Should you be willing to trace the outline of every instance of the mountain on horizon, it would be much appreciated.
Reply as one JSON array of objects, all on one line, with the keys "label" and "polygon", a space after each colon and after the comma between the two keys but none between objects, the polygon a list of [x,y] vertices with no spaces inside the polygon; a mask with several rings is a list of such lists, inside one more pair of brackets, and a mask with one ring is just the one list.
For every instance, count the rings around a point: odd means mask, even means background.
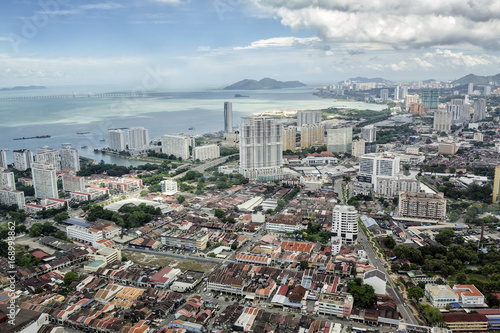
[{"label": "mountain on horizon", "polygon": [[307,86],[303,83],[298,81],[288,81],[284,82],[269,78],[264,78],[258,81],[250,79],[246,79],[239,81],[224,88],[226,90],[261,90],[272,89],[293,88]]},{"label": "mountain on horizon", "polygon": [[491,83],[489,82],[499,81],[500,79],[500,73],[495,75],[489,76],[478,76],[473,74],[469,74],[463,77],[452,82],[452,84],[465,85],[470,84],[468,83],[487,85]]}]

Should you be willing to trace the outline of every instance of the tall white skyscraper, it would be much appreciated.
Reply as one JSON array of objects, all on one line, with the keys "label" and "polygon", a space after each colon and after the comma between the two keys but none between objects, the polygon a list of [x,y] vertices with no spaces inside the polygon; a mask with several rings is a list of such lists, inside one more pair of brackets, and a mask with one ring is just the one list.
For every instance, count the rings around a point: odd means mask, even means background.
[{"label": "tall white skyscraper", "polygon": [[394,90],[394,98],[395,100],[399,100],[400,98],[400,86],[396,86]]},{"label": "tall white skyscraper", "polygon": [[400,172],[400,157],[383,154],[365,154],[359,158],[360,162],[359,177],[358,179],[363,178],[365,182],[373,182],[375,177],[380,176],[394,176]]},{"label": "tall white skyscraper", "polygon": [[355,208],[352,206],[336,205],[332,211],[332,237],[340,237],[343,242],[351,244],[355,242],[358,236],[358,214]]},{"label": "tall white skyscraper", "polygon": [[240,173],[246,177],[253,180],[272,180],[279,179],[282,174],[282,139],[283,125],[276,119],[265,117],[244,117],[240,126]]},{"label": "tall white skyscraper", "polygon": [[469,83],[468,86],[468,95],[471,95],[472,94],[474,89],[474,85],[473,83]]},{"label": "tall white skyscraper", "polygon": [[484,86],[484,94],[485,96],[489,96],[491,93],[491,86],[487,85],[488,86]]},{"label": "tall white skyscraper", "polygon": [[131,128],[128,132],[128,149],[139,149],[147,147],[149,144],[149,130],[144,128],[145,127],[133,127],[135,128]]},{"label": "tall white skyscraper", "polygon": [[380,98],[384,101],[389,100],[389,90],[387,89],[381,89],[380,92]]},{"label": "tall white skyscraper", "polygon": [[401,99],[405,99],[408,94],[408,87],[404,86],[401,86],[400,91],[400,97]]},{"label": "tall white skyscraper", "polygon": [[36,162],[41,162],[50,164],[57,170],[55,171],[60,171],[61,169],[60,159],[60,155],[58,151],[51,148],[46,147],[38,148],[37,149],[35,158]]},{"label": "tall white skyscraper", "polygon": [[441,131],[448,132],[451,130],[452,118],[452,113],[451,113],[446,110],[439,110],[434,113],[433,125],[433,129],[437,131]]},{"label": "tall white skyscraper", "polygon": [[109,147],[111,150],[118,151],[123,151],[126,149],[125,132],[119,129],[114,129],[116,130],[110,130],[108,131],[109,141]]},{"label": "tall white skyscraper", "polygon": [[461,125],[470,121],[470,105],[467,103],[462,99],[453,99],[447,107],[448,113],[449,111],[452,115],[452,123],[455,124]]},{"label": "tall white skyscraper", "polygon": [[232,132],[233,130],[232,108],[232,103],[230,102],[224,102],[224,131],[225,133]]},{"label": "tall white skyscraper", "polygon": [[318,123],[322,121],[321,111],[297,111],[297,126],[299,129],[304,125],[309,124],[313,124]]},{"label": "tall white skyscraper", "polygon": [[474,109],[473,120],[475,121],[479,121],[484,119],[485,118],[486,108],[486,101],[484,98],[480,98],[474,102]]},{"label": "tall white skyscraper", "polygon": [[15,190],[15,179],[14,172],[8,171],[5,170],[0,173],[0,188],[5,188],[11,190]]},{"label": "tall white skyscraper", "polygon": [[33,163],[33,154],[31,150],[23,149],[21,150],[14,150],[13,152],[14,164],[14,168],[21,171],[25,171],[27,169],[31,168],[31,164]]},{"label": "tall white skyscraper", "polygon": [[80,171],[80,166],[79,153],[77,149],[69,147],[62,147],[60,152],[61,158],[61,170],[68,170],[72,171],[76,173],[76,172]]},{"label": "tall white skyscraper", "polygon": [[186,161],[190,156],[190,152],[189,148],[191,144],[191,139],[189,135],[174,135],[166,134],[161,137],[162,145],[162,151],[164,154],[173,155],[178,158],[179,157]]},{"label": "tall white skyscraper", "polygon": [[0,168],[7,169],[8,165],[7,161],[7,157],[6,152],[8,150],[2,149],[0,149]]},{"label": "tall white skyscraper", "polygon": [[343,127],[345,128],[327,129],[327,151],[334,153],[347,153],[352,154],[352,127]]},{"label": "tall white skyscraper", "polygon": [[45,163],[39,163],[37,162],[32,164],[32,170],[33,184],[35,192],[35,197],[42,199],[53,198],[58,198],[57,180],[56,173],[56,169],[51,164]]},{"label": "tall white skyscraper", "polygon": [[376,137],[377,129],[374,125],[367,125],[361,129],[361,139],[365,140],[367,142],[374,142],[376,141]]}]

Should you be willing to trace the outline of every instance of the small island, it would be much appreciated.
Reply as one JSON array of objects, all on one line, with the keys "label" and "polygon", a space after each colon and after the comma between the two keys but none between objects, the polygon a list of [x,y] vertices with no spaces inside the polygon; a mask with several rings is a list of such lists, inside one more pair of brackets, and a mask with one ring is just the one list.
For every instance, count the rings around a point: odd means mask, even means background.
[{"label": "small island", "polygon": [[245,79],[241,81],[235,83],[224,88],[224,90],[260,90],[275,89],[294,88],[306,86],[304,83],[297,81],[288,81],[284,82],[269,78],[265,78],[258,81],[257,80]]},{"label": "small island", "polygon": [[11,91],[28,90],[46,89],[48,89],[44,86],[14,86],[16,87],[6,88],[0,88],[0,91]]},{"label": "small island", "polygon": [[235,98],[239,98],[250,97],[248,95],[236,94],[234,96]]}]

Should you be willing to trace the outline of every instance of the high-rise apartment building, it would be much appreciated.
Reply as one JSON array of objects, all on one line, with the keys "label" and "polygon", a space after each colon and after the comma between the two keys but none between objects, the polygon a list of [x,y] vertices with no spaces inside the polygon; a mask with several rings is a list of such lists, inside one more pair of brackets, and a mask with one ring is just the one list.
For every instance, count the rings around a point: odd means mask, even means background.
[{"label": "high-rise apartment building", "polygon": [[474,84],[473,83],[469,83],[468,86],[468,92],[467,90],[468,95],[472,95],[473,93],[474,88]]},{"label": "high-rise apartment building", "polygon": [[447,106],[447,108],[448,112],[452,114],[452,123],[455,124],[461,125],[470,121],[470,105],[464,103],[466,102],[462,99],[453,99]]},{"label": "high-rise apartment building", "polygon": [[394,90],[394,100],[399,100],[400,98],[400,86],[396,86]]},{"label": "high-rise apartment building", "polygon": [[425,108],[430,109],[437,109],[439,105],[439,91],[437,90],[427,90],[422,92],[422,104],[423,102]]},{"label": "high-rise apartment building", "polygon": [[24,171],[30,168],[33,162],[33,154],[31,150],[23,149],[21,150],[14,150],[13,153],[14,164],[14,168],[21,171]]},{"label": "high-rise apartment building", "polygon": [[441,131],[448,132],[451,130],[452,120],[452,113],[451,113],[446,110],[439,110],[434,113],[433,125],[433,129],[437,131]]},{"label": "high-rise apartment building", "polygon": [[336,238],[339,237],[346,243],[351,244],[355,242],[358,236],[358,214],[356,210],[353,206],[336,205],[332,211],[332,237]]},{"label": "high-rise apartment building", "polygon": [[110,130],[108,131],[109,143],[109,149],[113,150],[114,151],[124,151],[126,148],[125,132],[119,129],[113,129],[115,130]]},{"label": "high-rise apartment building", "polygon": [[276,119],[265,117],[244,117],[240,126],[240,173],[246,177],[253,180],[273,180],[282,178],[282,140],[283,128],[281,123]]},{"label": "high-rise apartment building", "polygon": [[360,162],[359,177],[360,181],[372,183],[377,176],[387,176],[391,177],[397,175],[400,171],[400,157],[386,154],[382,154],[370,153],[371,154],[366,154],[360,157]]},{"label": "high-rise apartment building", "polygon": [[352,149],[352,155],[355,157],[359,157],[365,154],[365,144],[366,144],[365,140],[361,139],[353,142]]},{"label": "high-rise apartment building", "polygon": [[128,149],[141,149],[147,147],[149,144],[149,130],[143,127],[133,127],[135,128],[131,128],[128,132]]},{"label": "high-rise apartment building", "polygon": [[443,193],[422,193],[400,192],[399,197],[399,205],[398,210],[401,217],[444,220],[446,217],[446,200]]},{"label": "high-rise apartment building", "polygon": [[487,85],[488,86],[484,86],[484,96],[489,96],[491,93],[491,86]]},{"label": "high-rise apartment building", "polygon": [[62,180],[63,190],[67,192],[84,192],[85,188],[84,177],[69,175],[71,174],[63,174],[62,176]]},{"label": "high-rise apartment building", "polygon": [[474,109],[473,120],[476,121],[480,121],[484,119],[485,118],[486,108],[486,101],[484,98],[480,98],[474,102]]},{"label": "high-rise apartment building", "polygon": [[325,132],[323,125],[320,123],[316,123],[314,124],[307,124],[302,126],[300,134],[301,136],[301,148],[309,148],[317,144],[321,145],[325,143],[325,136],[324,132]]},{"label": "high-rise apartment building", "polygon": [[56,171],[55,167],[53,165],[46,163],[39,163],[37,162],[32,164],[32,170],[33,184],[35,192],[35,197],[42,199],[53,198],[58,198],[58,193]]},{"label": "high-rise apartment building", "polygon": [[373,125],[369,125],[364,127],[361,129],[361,139],[365,140],[365,153],[375,153],[376,151],[376,138],[377,128]]},{"label": "high-rise apartment building", "polygon": [[408,94],[408,87],[406,86],[401,86],[400,91],[400,97],[401,99],[405,99]]},{"label": "high-rise apartment building", "polygon": [[8,150],[2,149],[0,149],[0,168],[7,169],[8,167],[7,157],[6,152]]},{"label": "high-rise apartment building", "polygon": [[61,160],[61,170],[68,170],[75,173],[79,171],[80,171],[80,162],[78,149],[69,147],[62,147],[60,152]]},{"label": "high-rise apartment building", "polygon": [[343,127],[345,128],[327,129],[327,150],[333,153],[347,153],[352,154],[352,127]]},{"label": "high-rise apartment building", "polygon": [[24,209],[25,205],[25,201],[24,192],[5,188],[0,188],[0,203],[9,206],[13,205],[17,205],[19,210],[20,209]]},{"label": "high-rise apartment building", "polygon": [[293,152],[297,151],[296,150],[296,140],[297,128],[294,126],[289,126],[283,129],[283,149],[284,151],[289,150]]},{"label": "high-rise apartment building", "polygon": [[495,169],[495,173],[493,187],[493,192],[492,201],[493,203],[497,203],[499,198],[500,188],[500,165],[497,165]]},{"label": "high-rise apartment building", "polygon": [[424,115],[425,113],[425,108],[423,104],[411,104],[408,111],[412,114]]},{"label": "high-rise apartment building", "polygon": [[224,132],[226,133],[231,132],[233,131],[233,127],[232,108],[232,103],[230,102],[224,102]]},{"label": "high-rise apartment building", "polygon": [[190,148],[192,142],[190,136],[185,134],[175,135],[166,134],[161,137],[162,145],[162,151],[164,154],[173,155],[178,158],[185,160],[189,159],[190,155],[190,151],[189,146]]},{"label": "high-rise apartment building", "polygon": [[215,159],[220,157],[220,147],[216,144],[211,144],[213,145],[208,145],[196,147],[193,148],[193,160],[207,161],[208,160]]},{"label": "high-rise apartment building", "polygon": [[11,190],[15,190],[15,179],[14,172],[13,172],[5,170],[1,172],[0,173],[0,188],[5,188]]},{"label": "high-rise apartment building", "polygon": [[397,196],[401,191],[418,193],[420,190],[420,181],[412,178],[407,178],[399,176],[395,176],[393,177],[377,177],[374,183],[374,187],[373,188],[374,192],[377,196],[386,197],[384,198]]},{"label": "high-rise apartment building", "polygon": [[420,96],[417,94],[413,94],[415,95],[407,95],[405,98],[405,105],[406,109],[410,109],[408,108],[413,104],[419,104]]},{"label": "high-rise apartment building", "polygon": [[312,124],[319,123],[323,120],[322,119],[321,111],[297,111],[297,126],[300,130],[302,126],[303,126],[307,124]]},{"label": "high-rise apartment building", "polygon": [[52,165],[56,170],[56,171],[60,171],[61,169],[60,156],[59,151],[56,150],[45,146],[46,147],[38,148],[36,150],[36,154],[35,159],[37,163],[47,163]]},{"label": "high-rise apartment building", "polygon": [[389,90],[387,89],[381,89],[380,92],[380,98],[384,101],[389,100]]}]

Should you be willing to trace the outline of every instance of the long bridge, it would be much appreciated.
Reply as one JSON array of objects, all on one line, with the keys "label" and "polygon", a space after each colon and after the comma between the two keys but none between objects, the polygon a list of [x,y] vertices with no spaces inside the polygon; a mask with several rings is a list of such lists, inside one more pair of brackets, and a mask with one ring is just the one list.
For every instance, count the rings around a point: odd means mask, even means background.
[{"label": "long bridge", "polygon": [[0,100],[22,100],[45,99],[61,99],[84,98],[139,98],[149,98],[169,96],[169,93],[159,92],[157,93],[109,93],[97,94],[89,93],[84,95],[80,94],[47,95],[33,96],[20,96],[0,97]]}]

